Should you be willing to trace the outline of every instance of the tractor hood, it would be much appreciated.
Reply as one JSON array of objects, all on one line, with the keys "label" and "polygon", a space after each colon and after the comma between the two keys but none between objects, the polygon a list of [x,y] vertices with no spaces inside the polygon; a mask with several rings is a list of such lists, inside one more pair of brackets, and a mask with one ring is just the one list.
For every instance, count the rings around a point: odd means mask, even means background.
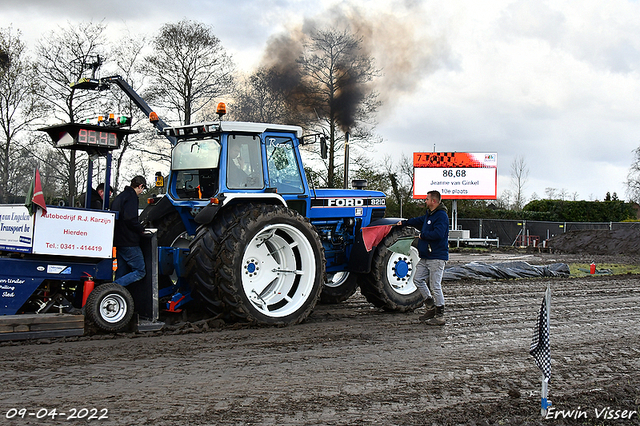
[{"label": "tractor hood", "polygon": [[385,198],[386,196],[384,192],[371,190],[342,189],[341,189],[329,188],[331,189],[320,189],[310,190],[312,198]]}]

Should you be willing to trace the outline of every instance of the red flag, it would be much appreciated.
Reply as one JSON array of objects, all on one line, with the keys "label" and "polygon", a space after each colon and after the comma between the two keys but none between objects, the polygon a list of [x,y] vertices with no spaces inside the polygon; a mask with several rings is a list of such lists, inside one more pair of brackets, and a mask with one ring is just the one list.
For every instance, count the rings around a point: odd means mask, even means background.
[{"label": "red flag", "polygon": [[34,192],[32,202],[42,208],[45,215],[47,211],[45,199],[42,190],[40,174],[38,169],[36,169],[35,174],[35,181]]},{"label": "red flag", "polygon": [[46,205],[42,189],[40,175],[38,169],[36,169],[35,172],[34,180],[31,185],[29,191],[27,195],[25,206],[29,209],[29,213],[31,214],[35,213],[35,205],[36,205],[43,209],[43,213],[46,214],[47,212]]},{"label": "red flag", "polygon": [[365,247],[367,251],[371,251],[373,247],[378,245],[383,238],[388,234],[392,227],[392,225],[383,225],[381,226],[375,226],[362,228],[362,234]]}]

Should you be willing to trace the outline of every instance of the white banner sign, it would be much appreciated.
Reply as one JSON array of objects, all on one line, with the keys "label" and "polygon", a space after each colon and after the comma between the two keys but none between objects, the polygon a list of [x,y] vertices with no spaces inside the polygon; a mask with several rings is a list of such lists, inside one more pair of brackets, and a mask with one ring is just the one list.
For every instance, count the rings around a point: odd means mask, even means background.
[{"label": "white banner sign", "polygon": [[479,168],[475,169],[469,168],[453,168],[449,169],[427,168],[415,168],[415,194],[427,194],[428,191],[434,190],[438,190],[444,199],[458,198],[463,199],[468,198],[472,199],[479,198],[495,198],[496,192],[496,169],[492,168]]},{"label": "white banner sign", "polygon": [[438,153],[432,152],[430,153],[414,153],[414,198],[426,198],[428,192],[434,190],[439,191],[443,199],[497,199],[497,153],[468,153],[460,152]]},{"label": "white banner sign", "polygon": [[27,208],[23,205],[0,205],[0,250],[23,252],[31,252],[33,239],[33,217],[29,215]]},{"label": "white banner sign", "polygon": [[112,257],[112,253],[115,219],[115,212],[95,210],[83,210],[48,207],[46,216],[39,209],[35,216],[35,229],[33,239],[33,252],[39,254],[48,254],[70,256],[107,258]]}]

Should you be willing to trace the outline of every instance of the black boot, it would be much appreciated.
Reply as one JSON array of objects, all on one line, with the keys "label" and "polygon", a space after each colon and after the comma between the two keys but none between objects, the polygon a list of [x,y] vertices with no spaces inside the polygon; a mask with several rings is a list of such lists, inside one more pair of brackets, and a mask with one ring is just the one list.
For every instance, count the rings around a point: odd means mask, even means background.
[{"label": "black boot", "polygon": [[444,311],[444,305],[442,306],[436,306],[435,309],[435,313],[434,317],[426,321],[426,324],[429,325],[437,326],[441,326],[445,324]]},{"label": "black boot", "polygon": [[425,321],[429,319],[434,317],[436,314],[436,309],[435,305],[434,300],[433,298],[427,298],[425,301],[425,313],[419,317],[420,322],[421,321]]}]

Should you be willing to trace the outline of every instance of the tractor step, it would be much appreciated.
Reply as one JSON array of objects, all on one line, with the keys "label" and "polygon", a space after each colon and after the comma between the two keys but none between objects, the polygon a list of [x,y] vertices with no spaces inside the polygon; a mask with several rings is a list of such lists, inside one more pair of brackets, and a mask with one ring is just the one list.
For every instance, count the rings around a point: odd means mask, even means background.
[{"label": "tractor step", "polygon": [[19,340],[71,336],[82,336],[84,333],[84,315],[60,314],[23,314],[21,315],[12,315],[0,316],[0,341],[15,340]]}]

